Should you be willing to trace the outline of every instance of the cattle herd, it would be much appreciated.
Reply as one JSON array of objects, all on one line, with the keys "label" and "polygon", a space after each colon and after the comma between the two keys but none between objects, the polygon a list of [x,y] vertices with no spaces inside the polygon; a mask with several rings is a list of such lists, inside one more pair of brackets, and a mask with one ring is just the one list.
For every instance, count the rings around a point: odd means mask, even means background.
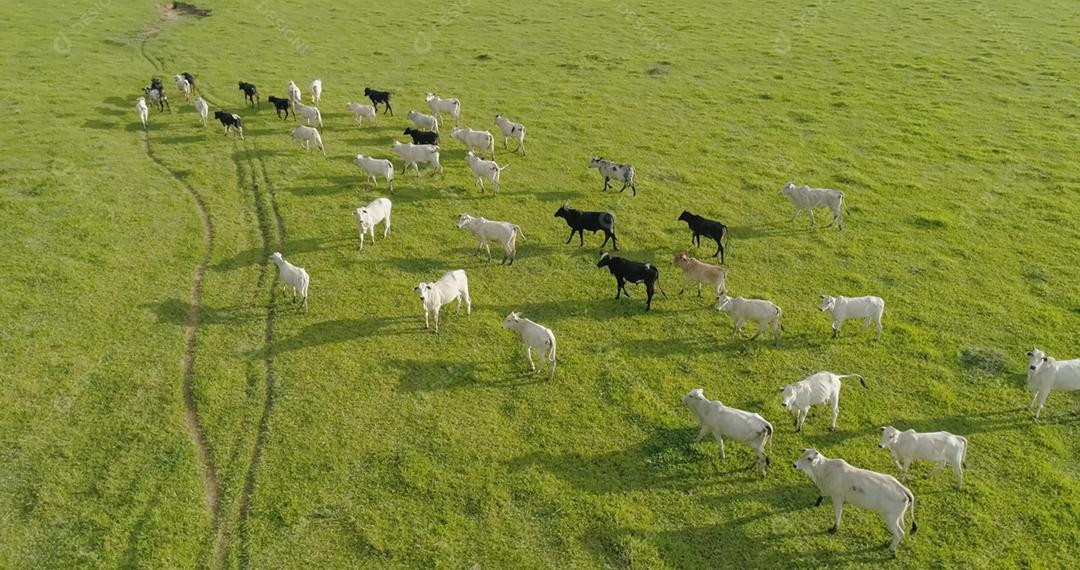
[{"label": "cattle herd", "polygon": [[[829,532],[837,532],[845,502],[879,512],[893,536],[889,548],[894,554],[904,532],[904,516],[911,507],[911,533],[916,531],[914,493],[892,476],[854,467],[842,460],[828,458],[815,449],[806,449],[793,466],[807,475],[819,490],[818,506],[826,496],[834,503],[835,521]],[[444,171],[439,159],[441,117],[449,116],[455,123],[449,134],[466,148],[466,161],[483,193],[487,180],[497,196],[504,166],[494,162],[495,138],[490,132],[457,127],[461,114],[461,101],[425,94],[431,115],[411,110],[406,115],[413,126],[403,131],[413,142],[393,142],[391,149],[403,163],[403,175],[411,165],[419,177],[419,163],[431,164],[433,175]],[[701,236],[715,241],[720,265],[705,263],[679,251],[672,262],[684,272],[683,293],[689,284],[708,285],[716,294],[715,309],[731,316],[736,336],[748,320],[756,323],[758,329],[751,340],[771,330],[775,337],[781,336],[781,308],[768,300],[728,297],[724,255],[728,234],[725,224],[685,211],[677,218],[689,226],[692,244],[700,246]],[[696,442],[711,434],[725,459],[724,437],[750,445],[756,456],[749,468],[757,467],[764,478],[771,462],[765,451],[775,428],[759,414],[733,408],[705,397],[703,388],[696,388],[682,399],[701,427]],[[936,462],[935,473],[951,465],[961,489],[968,439],[946,432],[919,432],[884,426],[879,447],[889,449],[903,480],[913,460]],[[794,416],[794,430],[800,433],[810,407],[820,404],[831,410],[831,430],[836,428],[842,379],[856,377],[864,388],[868,385],[862,375],[822,371],[780,388],[781,403]],[[1051,390],[1080,390],[1080,360],[1058,361],[1035,347],[1030,351],[1027,384],[1033,396],[1028,406],[1037,420]],[[298,116],[305,123],[292,129],[289,136],[307,150],[316,147],[326,154],[319,129],[325,127],[317,105],[322,98],[322,81],[310,83],[311,105],[304,104],[300,88],[290,80],[285,97],[268,96],[281,120]],[[434,315],[434,332],[438,334],[440,308],[454,302],[471,314],[468,278],[463,269],[448,271],[436,281],[419,283],[414,289],[422,302],[426,329]],[[882,337],[884,301],[876,296],[851,297],[822,295],[819,311],[828,312],[835,338],[846,320],[863,320],[862,332],[874,324],[878,341]],[[552,330],[511,311],[501,326],[520,337],[530,369],[536,370],[531,351],[536,350],[545,369],[550,361],[549,380],[554,378],[556,363],[556,338]],[[471,231],[491,262],[490,242],[497,242],[504,249],[503,263],[512,265],[517,252],[517,239],[525,237],[517,224],[460,214],[456,227]],[[645,311],[650,309],[659,281],[659,267],[602,252],[596,266],[607,268],[616,281],[616,299],[628,294],[625,283],[644,284],[646,291]],[[779,190],[795,207],[793,222],[804,210],[816,226],[814,207],[830,208],[833,223],[841,230],[845,219],[844,193],[836,190],[801,186],[789,181]],[[569,244],[576,232],[583,247],[585,231],[604,233],[601,249],[610,242],[618,252],[614,215],[607,211],[578,211],[565,203],[554,213],[570,227]],[[390,232],[392,202],[387,198],[379,198],[355,210],[361,251],[367,234],[374,242],[376,225],[382,222],[384,239]],[[310,275],[275,251],[270,258],[278,266],[281,285],[307,312]],[[364,94],[372,104],[346,103],[357,125],[376,123],[379,104],[392,116],[391,92],[365,88]],[[623,182],[620,193],[629,187],[636,197],[635,167],[597,157],[587,164],[602,174],[605,192],[612,180]],[[353,162],[373,185],[383,178],[392,194],[395,168],[391,160],[357,154]],[[149,127],[149,108],[171,111],[162,81],[155,77],[135,106],[144,129]],[[516,142],[515,152],[525,153],[525,126],[497,114],[494,119],[507,149],[510,138]],[[227,134],[234,131],[243,140],[243,121],[239,115],[219,110],[214,113]],[[178,93],[186,100],[195,93],[195,77],[187,72],[174,76]],[[248,107],[261,106],[260,94],[254,83],[238,82]],[[199,95],[194,102],[201,124],[205,127],[210,105]]]}]

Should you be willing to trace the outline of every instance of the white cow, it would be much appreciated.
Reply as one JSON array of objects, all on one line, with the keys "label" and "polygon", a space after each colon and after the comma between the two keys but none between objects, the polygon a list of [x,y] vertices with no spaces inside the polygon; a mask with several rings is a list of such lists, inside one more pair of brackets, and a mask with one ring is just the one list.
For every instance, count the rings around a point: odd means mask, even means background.
[{"label": "white cow", "polygon": [[141,122],[145,130],[148,125],[148,118],[149,112],[145,97],[138,97],[135,108],[139,116]]},{"label": "white cow", "polygon": [[425,328],[429,328],[429,313],[434,313],[435,321],[435,333],[439,332],[439,314],[442,306],[457,300],[457,311],[460,311],[462,300],[466,303],[467,315],[471,315],[471,300],[469,294],[467,277],[464,270],[458,269],[446,273],[437,281],[433,283],[419,283],[414,289],[419,295],[424,307],[425,319]]},{"label": "white cow", "polygon": [[500,243],[504,250],[504,257],[502,262],[512,264],[516,256],[516,241],[518,234],[524,239],[520,226],[508,222],[488,220],[482,217],[474,217],[468,214],[460,214],[457,227],[470,230],[479,242],[477,253],[482,248],[487,250],[488,262],[492,259],[489,242],[494,241]]},{"label": "white cow", "polygon": [[518,142],[518,147],[514,152],[520,150],[523,156],[525,155],[524,142],[526,131],[524,125],[512,121],[499,115],[495,115],[494,122],[499,128],[504,138],[504,148],[508,147],[507,141],[510,137]]},{"label": "white cow", "polygon": [[839,408],[839,398],[842,378],[857,377],[865,389],[867,387],[864,378],[858,374],[839,375],[826,371],[822,371],[811,375],[797,382],[780,387],[777,392],[782,393],[782,405],[795,415],[795,422],[796,432],[800,432],[810,407],[818,404],[829,405],[832,409],[832,420],[830,429],[835,431]]},{"label": "white cow", "polygon": [[716,310],[728,313],[734,321],[733,335],[741,335],[742,328],[747,320],[758,322],[758,331],[751,339],[755,339],[762,334],[767,332],[771,325],[775,337],[779,339],[781,326],[780,320],[782,315],[781,309],[773,303],[766,300],[746,299],[742,297],[731,297],[723,294],[718,297],[715,307]]},{"label": "white cow", "polygon": [[460,101],[455,98],[443,99],[430,92],[425,95],[425,99],[433,115],[438,116],[442,114],[448,114],[453,117],[455,126],[457,124],[460,114]]},{"label": "white cow", "polygon": [[368,118],[377,125],[377,119],[375,109],[373,105],[369,105],[351,102],[347,102],[346,107],[353,115],[355,121],[358,126],[362,126],[363,120],[364,118]]},{"label": "white cow", "polygon": [[314,104],[318,104],[321,100],[322,88],[322,83],[320,79],[316,79],[311,83],[309,88],[312,94],[312,100]]},{"label": "white cow", "polygon": [[813,227],[817,225],[813,211],[814,207],[829,207],[834,215],[827,228],[836,222],[838,229],[843,229],[844,215],[841,210],[843,206],[844,193],[840,191],[831,189],[810,188],[808,185],[796,186],[794,182],[788,181],[781,191],[791,202],[795,207],[795,213],[791,221],[795,220],[801,212],[805,210],[811,218]]},{"label": "white cow", "polygon": [[392,162],[386,159],[376,159],[358,153],[352,162],[366,172],[368,180],[373,184],[377,184],[377,176],[383,176],[388,183],[389,192],[393,193],[393,188],[394,168]]},{"label": "white cow", "polygon": [[808,475],[818,488],[820,494],[817,500],[818,506],[826,496],[833,500],[835,521],[829,532],[834,533],[839,530],[844,503],[849,502],[857,506],[875,511],[883,517],[888,528],[894,536],[889,548],[894,553],[904,533],[904,517],[910,505],[912,519],[911,534],[918,532],[915,517],[915,499],[911,491],[891,476],[855,467],[840,459],[829,459],[814,449],[806,449],[793,466]]},{"label": "white cow", "polygon": [[456,138],[464,144],[470,152],[477,148],[481,157],[485,157],[485,153],[490,153],[491,158],[494,160],[494,137],[489,131],[479,131],[468,128],[463,128],[453,127],[450,134],[452,138]]},{"label": "white cow", "polygon": [[391,214],[392,204],[390,200],[385,198],[377,198],[364,207],[357,208],[354,213],[358,224],[360,244],[359,249],[362,251],[365,239],[365,233],[369,233],[374,243],[375,240],[375,226],[380,222],[384,223],[384,239],[388,236],[391,226]]},{"label": "white cow", "polygon": [[878,447],[890,450],[895,463],[901,472],[901,480],[906,480],[912,460],[924,460],[938,463],[937,467],[929,476],[933,476],[951,464],[958,481],[958,487],[962,489],[963,477],[963,466],[969,441],[964,437],[945,432],[935,432],[919,433],[912,429],[901,432],[892,426],[881,427],[882,439]]},{"label": "white cow", "polygon": [[439,128],[438,121],[435,116],[424,114],[411,109],[407,114],[407,118],[412,121],[416,128],[422,130],[426,130],[435,132],[439,132]]},{"label": "white cow", "polygon": [[209,108],[208,104],[203,97],[200,96],[195,99],[194,104],[200,118],[201,124],[205,127],[207,124]]},{"label": "white cow", "polygon": [[298,292],[303,302],[303,311],[306,313],[308,309],[308,294],[310,279],[308,274],[305,269],[293,265],[284,259],[280,252],[273,252],[272,259],[279,269],[279,276],[282,286],[283,292],[291,288],[294,301]]},{"label": "white cow", "polygon": [[302,96],[301,91],[294,81],[290,81],[287,90],[287,95],[289,99],[295,103],[302,103]]},{"label": "white cow", "polygon": [[319,109],[313,106],[309,106],[299,102],[296,102],[294,106],[295,111],[303,118],[307,125],[311,125],[313,121],[318,123],[319,127],[323,128],[323,123]]},{"label": "white cow", "polygon": [[300,125],[291,130],[290,138],[299,142],[304,147],[306,151],[310,150],[310,145],[313,144],[319,148],[325,156],[325,149],[320,134],[316,128]]},{"label": "white cow", "polygon": [[701,284],[707,284],[714,288],[718,299],[726,289],[726,270],[722,267],[702,262],[692,257],[687,256],[683,251],[674,256],[673,263],[683,271],[684,279],[684,285],[678,294],[682,295],[689,284],[697,283],[697,296],[701,297]]},{"label": "white cow", "polygon": [[422,162],[433,164],[432,177],[436,172],[445,176],[440,160],[440,148],[436,145],[419,145],[411,143],[402,143],[395,140],[392,145],[392,149],[404,162],[403,174],[407,173],[407,169],[411,164],[419,178],[419,172],[418,163]]},{"label": "white cow", "polygon": [[183,100],[187,100],[190,96],[192,92],[192,87],[190,82],[182,75],[175,75],[174,80],[176,84],[177,90],[181,95]]},{"label": "white cow", "polygon": [[536,350],[541,361],[541,369],[546,366],[545,357],[552,363],[549,375],[549,381],[554,378],[556,363],[556,339],[552,330],[528,319],[520,317],[520,313],[512,312],[504,319],[503,328],[514,331],[524,343],[526,357],[531,369],[535,371],[536,367],[531,355],[532,348]]},{"label": "white cow", "polygon": [[508,165],[499,166],[494,160],[485,160],[475,156],[470,149],[465,157],[481,188],[482,194],[484,190],[484,179],[489,180],[493,186],[493,195],[497,195],[499,191],[500,185],[501,171],[505,169]]},{"label": "white cow", "polygon": [[833,338],[838,337],[844,321],[855,319],[864,319],[863,326],[859,332],[865,332],[873,322],[876,326],[878,341],[881,337],[883,329],[881,320],[885,305],[884,301],[879,297],[873,296],[851,297],[822,295],[819,311],[828,311],[832,319]]},{"label": "white cow", "polygon": [[770,462],[765,452],[765,447],[773,433],[773,426],[758,414],[724,406],[720,401],[710,401],[703,394],[703,388],[696,388],[685,395],[682,400],[684,405],[693,413],[700,427],[700,431],[694,442],[699,442],[704,436],[711,434],[719,445],[722,460],[726,458],[723,440],[724,436],[736,441],[748,444],[756,452],[756,459],[750,465],[750,469],[756,465],[760,466],[762,477],[766,475]]},{"label": "white cow", "polygon": [[1037,348],[1034,348],[1026,354],[1029,356],[1028,388],[1034,396],[1028,406],[1029,409],[1038,403],[1033,418],[1038,419],[1045,402],[1052,390],[1067,391],[1075,391],[1080,390],[1080,359],[1059,361]]}]

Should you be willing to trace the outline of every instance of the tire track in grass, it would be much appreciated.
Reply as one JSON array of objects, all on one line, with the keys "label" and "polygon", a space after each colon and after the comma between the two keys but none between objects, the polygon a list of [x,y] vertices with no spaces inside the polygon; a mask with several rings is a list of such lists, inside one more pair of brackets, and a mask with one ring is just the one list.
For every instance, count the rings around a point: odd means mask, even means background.
[{"label": "tire track in grass", "polygon": [[[273,327],[276,310],[277,283],[275,274],[270,288],[264,337],[263,360],[266,373],[265,397],[242,493],[237,524],[240,536],[239,563],[242,568],[251,567],[250,554],[250,536],[247,522],[256,480],[256,475],[269,427],[269,419],[272,413],[275,390],[275,377],[273,369]],[[263,245],[264,259],[260,272],[257,287],[262,290],[269,267],[269,255],[272,247],[279,247],[284,243],[285,235],[284,225],[277,202],[275,193],[262,157],[252,154],[259,149],[254,142],[249,142],[250,148],[246,150],[239,140],[236,145],[237,151],[233,159],[238,175],[238,180],[242,182],[240,152],[250,174],[252,197]],[[212,524],[214,529],[213,562],[214,567],[223,567],[227,561],[229,536],[228,527],[224,520],[220,498],[220,484],[217,480],[215,471],[215,507],[213,511]],[[150,37],[146,36],[140,46],[141,55],[160,73],[163,69],[163,63],[146,51],[145,46]],[[200,85],[197,90],[208,102],[219,108],[225,109],[209,92]],[[265,206],[269,201],[269,213]]]},{"label": "tire track in grass", "polygon": [[214,233],[208,210],[199,192],[153,153],[148,130],[144,130],[142,139],[144,150],[150,160],[182,186],[193,200],[203,228],[203,253],[193,273],[190,301],[185,329],[185,347],[182,359],[182,391],[185,415],[185,423],[203,473],[204,498],[206,502],[213,535],[217,536],[221,517],[221,486],[212,451],[199,418],[197,403],[194,396],[195,355],[204,275],[208,265],[214,241]]},{"label": "tire track in grass", "polygon": [[[203,280],[213,247],[213,230],[208,210],[199,193],[178,174],[152,153],[149,130],[144,130],[144,147],[149,158],[184,187],[196,202],[198,212],[204,228],[204,252],[193,278],[192,297],[185,334],[185,350],[183,358],[183,377],[182,388],[185,411],[185,422],[203,472],[204,493],[211,525],[210,568],[220,568],[224,566],[227,552],[226,548],[228,533],[223,514],[221,479],[213,459],[212,450],[199,417],[197,404],[194,394],[194,373],[196,341]],[[139,45],[139,53],[158,74],[163,72],[163,64],[146,50],[146,45],[155,33],[145,33]]]}]

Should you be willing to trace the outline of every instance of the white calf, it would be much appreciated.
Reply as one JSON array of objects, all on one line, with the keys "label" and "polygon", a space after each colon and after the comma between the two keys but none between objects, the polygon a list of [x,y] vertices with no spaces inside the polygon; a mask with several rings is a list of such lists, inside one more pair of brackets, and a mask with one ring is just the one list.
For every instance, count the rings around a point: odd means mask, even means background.
[{"label": "white calf", "polygon": [[146,129],[148,125],[148,118],[149,112],[145,97],[139,97],[136,104],[135,108],[139,116],[144,129]]},{"label": "white calf", "polygon": [[482,248],[487,249],[488,261],[492,259],[489,242],[494,241],[500,243],[504,250],[504,257],[502,262],[512,264],[516,256],[516,239],[519,234],[524,238],[519,226],[508,222],[486,220],[482,217],[473,217],[468,214],[460,214],[457,227],[470,230],[478,240],[479,244],[477,252]]},{"label": "white calf", "polygon": [[865,332],[873,322],[876,326],[878,341],[882,335],[883,327],[881,320],[883,314],[885,303],[880,297],[873,296],[851,297],[822,295],[819,310],[829,312],[832,320],[833,338],[838,337],[844,321],[855,319],[863,319],[864,323],[859,332]]},{"label": "white calf", "polygon": [[309,88],[311,92],[312,96],[312,100],[314,104],[318,104],[321,99],[322,87],[322,83],[320,79],[316,79],[311,83]]},{"label": "white calf", "polygon": [[442,114],[448,114],[453,117],[455,126],[457,124],[460,114],[460,102],[457,98],[443,99],[430,92],[426,94],[425,99],[433,115],[438,116]]},{"label": "white calf", "polygon": [[756,459],[750,465],[750,469],[759,464],[763,478],[765,476],[770,462],[765,452],[765,447],[773,433],[773,426],[758,414],[724,406],[720,401],[710,401],[703,394],[703,388],[696,388],[683,397],[682,402],[694,415],[701,429],[694,441],[698,442],[706,435],[711,434],[719,445],[722,460],[726,458],[723,440],[724,436],[736,441],[748,444],[756,452]]},{"label": "white calf", "polygon": [[904,534],[904,517],[910,505],[912,518],[911,533],[915,534],[917,530],[915,518],[915,499],[911,491],[891,476],[855,467],[840,459],[830,459],[822,455],[815,449],[807,449],[793,466],[809,476],[819,489],[818,506],[825,496],[831,498],[834,506],[835,521],[829,532],[834,533],[839,530],[844,502],[850,502],[857,506],[875,511],[883,517],[894,538],[889,547],[894,554],[899,543]]},{"label": "white calf", "polygon": [[1028,406],[1029,409],[1037,403],[1034,418],[1038,419],[1045,402],[1052,390],[1069,391],[1075,391],[1080,390],[1080,359],[1059,361],[1034,347],[1028,354],[1029,359],[1028,388],[1034,396]]},{"label": "white calf", "polygon": [[963,468],[968,442],[966,438],[946,432],[936,432],[920,433],[910,429],[902,432],[891,426],[881,427],[882,439],[878,447],[890,450],[895,463],[901,472],[901,480],[906,480],[912,460],[934,461],[939,465],[929,476],[934,476],[948,465],[952,466],[958,482],[958,487],[962,489],[963,477]]},{"label": "white calf", "polygon": [[860,374],[839,375],[826,371],[822,371],[811,375],[797,382],[786,385],[778,389],[782,396],[782,405],[795,415],[795,422],[796,432],[801,432],[802,425],[810,408],[814,405],[821,404],[831,406],[832,410],[832,420],[830,430],[835,430],[839,409],[839,399],[842,378],[853,377],[858,378],[863,387],[867,387],[864,379]]},{"label": "white calf", "polygon": [[456,127],[451,130],[451,137],[458,139],[471,151],[478,149],[481,157],[483,157],[489,152],[492,159],[494,159],[494,137],[489,131],[479,131],[467,128],[458,128]]},{"label": "white calf", "polygon": [[377,159],[360,154],[354,158],[353,163],[365,171],[368,179],[372,184],[377,184],[377,176],[382,175],[388,183],[389,191],[393,194],[393,188],[394,168],[391,161],[386,159]]},{"label": "white calf", "polygon": [[814,207],[829,207],[833,214],[833,219],[826,227],[836,223],[839,230],[843,228],[844,216],[840,209],[843,207],[844,193],[840,191],[829,189],[811,188],[805,185],[797,186],[792,182],[787,182],[781,191],[791,202],[795,207],[795,213],[791,221],[795,220],[801,212],[805,210],[811,218],[813,227],[817,225],[813,211]]},{"label": "white calf", "polygon": [[420,283],[413,290],[418,292],[424,306],[425,320],[425,328],[429,328],[429,313],[434,313],[435,321],[435,333],[439,332],[439,315],[441,307],[457,300],[457,310],[460,311],[462,300],[466,302],[467,315],[471,315],[471,301],[468,290],[468,283],[466,274],[464,270],[459,269],[448,272],[441,277],[436,283]]},{"label": "white calf", "polygon": [[308,273],[302,268],[293,265],[284,259],[280,252],[273,252],[272,259],[279,269],[279,278],[281,282],[283,292],[289,288],[292,290],[294,301],[298,292],[303,302],[303,311],[306,313],[308,309],[308,292],[310,279]]},{"label": "white calf", "polygon": [[287,90],[287,97],[295,103],[302,103],[302,96],[301,92],[299,88],[294,81],[290,81]]},{"label": "white calf", "polygon": [[762,334],[767,332],[771,325],[775,337],[779,339],[781,326],[780,320],[782,315],[781,309],[773,303],[765,300],[747,299],[740,297],[733,298],[726,295],[722,295],[718,298],[715,306],[716,310],[728,313],[734,321],[733,335],[741,335],[742,328],[747,320],[758,322],[758,331],[751,339],[755,339]]},{"label": "white calf", "polygon": [[402,143],[395,140],[392,146],[392,150],[404,161],[403,175],[411,164],[419,177],[419,172],[418,163],[424,162],[432,164],[434,168],[432,174],[439,173],[444,175],[443,168],[439,160],[440,156],[440,148],[436,145],[419,145],[411,143]]},{"label": "white calf", "polygon": [[407,114],[407,118],[415,125],[417,129],[439,132],[438,123],[436,117],[418,112],[414,110],[410,110]]},{"label": "white calf", "polygon": [[303,118],[307,125],[311,125],[313,121],[318,123],[319,127],[323,128],[323,123],[319,109],[313,106],[308,106],[298,102],[294,104],[295,111]]},{"label": "white calf", "polygon": [[175,75],[174,80],[176,84],[177,90],[181,95],[183,100],[187,100],[190,96],[192,92],[192,87],[190,82],[182,75]]},{"label": "white calf", "polygon": [[532,348],[536,350],[541,360],[541,368],[546,367],[545,356],[552,363],[549,375],[549,381],[554,378],[556,363],[556,340],[552,330],[528,319],[521,318],[519,313],[511,312],[504,321],[503,329],[515,331],[524,344],[526,357],[531,369],[535,371],[536,367],[531,355]]},{"label": "white calf", "polygon": [[194,104],[200,118],[201,124],[205,127],[207,124],[209,107],[208,104],[203,97],[200,96],[195,99]]},{"label": "white calf", "polygon": [[353,115],[355,121],[358,126],[362,126],[363,120],[365,118],[371,119],[377,126],[377,120],[374,106],[351,102],[347,102],[346,107]]},{"label": "white calf", "polygon": [[683,271],[684,279],[684,284],[679,294],[683,294],[687,286],[692,283],[696,283],[698,296],[701,297],[701,284],[707,284],[715,288],[715,292],[718,298],[724,293],[726,286],[726,270],[721,267],[705,263],[680,252],[673,258],[673,264],[677,266]]},{"label": "white calf", "polygon": [[526,131],[524,125],[517,123],[505,118],[500,115],[496,115],[494,121],[499,128],[504,138],[504,148],[508,147],[507,141],[510,137],[518,142],[518,147],[514,152],[520,150],[523,156],[525,155],[524,142]]},{"label": "white calf", "polygon": [[300,125],[291,130],[290,138],[299,142],[304,147],[306,151],[310,150],[310,145],[313,143],[320,149],[325,157],[325,151],[321,137],[317,129],[308,126]]},{"label": "white calf", "polygon": [[377,198],[371,202],[365,207],[357,208],[354,213],[358,224],[360,244],[360,250],[364,249],[365,233],[369,233],[374,243],[375,238],[375,226],[380,222],[384,223],[384,239],[388,234],[391,227],[391,214],[392,204],[390,200],[385,198]]},{"label": "white calf", "polygon": [[501,171],[507,167],[507,165],[500,166],[493,160],[489,161],[475,156],[472,151],[468,151],[465,157],[479,184],[483,193],[484,187],[483,179],[489,180],[493,186],[493,194],[497,196],[500,186]]}]

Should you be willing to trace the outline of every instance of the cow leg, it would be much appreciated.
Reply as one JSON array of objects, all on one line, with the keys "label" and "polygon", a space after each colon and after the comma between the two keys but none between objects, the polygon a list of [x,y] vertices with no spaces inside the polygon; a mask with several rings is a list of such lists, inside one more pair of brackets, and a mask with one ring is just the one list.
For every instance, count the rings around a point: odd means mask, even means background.
[{"label": "cow leg", "polygon": [[424,314],[425,320],[425,329],[429,329],[430,328],[429,317],[429,313],[428,309],[425,308]]},{"label": "cow leg", "polygon": [[832,417],[830,430],[836,430],[836,425],[839,409],[838,403],[838,399],[834,399],[831,404],[832,404]]},{"label": "cow leg", "polygon": [[624,285],[623,280],[620,276],[616,278],[617,284],[617,294],[615,298],[616,300],[619,299],[622,293],[624,287],[622,286]]},{"label": "cow leg", "polygon": [[833,321],[832,326],[833,333],[831,338],[838,338],[843,321]]},{"label": "cow leg", "polygon": [[865,317],[867,318],[864,318],[862,327],[860,329],[859,333],[864,333],[869,327],[871,323],[871,318],[869,317]]},{"label": "cow leg", "polygon": [[807,210],[812,222],[812,227],[816,227],[816,220],[815,215],[812,208],[808,208]]},{"label": "cow leg", "polygon": [[793,222],[799,215],[802,211],[802,209],[800,208],[796,208],[793,216],[790,221]]},{"label": "cow leg", "polygon": [[927,476],[928,479],[938,475],[941,471],[945,469],[946,465],[946,461],[942,460],[938,464]]},{"label": "cow leg", "polygon": [[724,460],[726,459],[726,454],[724,444],[722,437],[718,432],[714,432],[713,435],[718,444],[720,449],[721,459]]},{"label": "cow leg", "polygon": [[963,473],[962,464],[958,461],[952,464],[953,470],[957,478],[958,489],[963,489]]},{"label": "cow leg", "polygon": [[912,462],[912,459],[905,459],[901,468],[901,480],[906,480],[909,474],[910,466]]},{"label": "cow leg", "polygon": [[699,281],[697,284],[697,296],[699,299],[702,295],[701,291],[702,285]]},{"label": "cow leg", "polygon": [[796,432],[801,433],[802,428],[805,421],[808,409],[800,409],[797,418],[797,427]]},{"label": "cow leg", "polygon": [[833,498],[834,507],[835,521],[833,526],[827,531],[831,534],[835,534],[839,529],[841,521],[843,508],[843,499],[836,497]]},{"label": "cow leg", "polygon": [[883,332],[883,326],[881,322],[879,317],[879,319],[877,319],[875,323],[877,331],[877,333],[876,340],[880,340],[881,336]]},{"label": "cow leg", "polygon": [[697,437],[693,440],[693,443],[699,443],[708,432],[708,428],[704,426],[702,426]]},{"label": "cow leg", "polygon": [[821,505],[824,499],[824,497],[820,495],[819,496],[816,501],[814,506],[817,507]]},{"label": "cow leg", "polygon": [[492,261],[492,257],[490,249],[490,244],[489,242],[485,242],[485,249],[487,254],[488,262]]},{"label": "cow leg", "polygon": [[609,185],[609,179],[606,175],[604,178],[604,186],[603,191],[607,192]]},{"label": "cow leg", "polygon": [[583,247],[584,243],[583,239],[583,235],[584,229],[578,229],[579,241],[579,247]]},{"label": "cow leg", "polygon": [[620,188],[620,193],[623,192],[628,185],[629,183],[626,181],[624,181],[624,183],[621,189]]},{"label": "cow leg", "polygon": [[739,319],[735,321],[734,325],[733,336],[741,336],[741,332],[743,325],[745,321],[743,319]]},{"label": "cow leg", "polygon": [[1046,389],[1039,392],[1037,407],[1035,412],[1034,419],[1038,419],[1045,402],[1050,392],[1050,389]]},{"label": "cow leg", "polygon": [[605,229],[604,231],[605,235],[605,239],[603,243],[601,244],[601,248],[603,248],[608,242],[611,237],[611,236]]},{"label": "cow leg", "polygon": [[899,543],[904,534],[903,525],[903,514],[902,514],[896,518],[891,520],[887,520],[887,526],[893,536],[893,538],[889,546],[889,548],[894,554]]},{"label": "cow leg", "polygon": [[434,333],[438,333],[439,331],[440,309],[441,308],[436,308],[434,311],[434,320],[435,322]]},{"label": "cow leg", "polygon": [[[723,247],[719,241],[717,241],[717,249],[716,251],[712,257],[720,257],[723,251]],[[721,263],[723,263],[723,261],[721,258]]]},{"label": "cow leg", "polygon": [[533,359],[531,355],[531,346],[527,344],[525,346],[525,354],[531,370],[535,372],[536,368]]},{"label": "cow leg", "polygon": [[647,311],[651,309],[651,302],[653,298],[654,294],[654,281],[646,281],[645,285],[646,285],[647,298],[646,307]]},{"label": "cow leg", "polygon": [[569,244],[572,239],[573,236],[576,230],[572,229],[570,230],[570,234],[566,242],[564,243]]}]

